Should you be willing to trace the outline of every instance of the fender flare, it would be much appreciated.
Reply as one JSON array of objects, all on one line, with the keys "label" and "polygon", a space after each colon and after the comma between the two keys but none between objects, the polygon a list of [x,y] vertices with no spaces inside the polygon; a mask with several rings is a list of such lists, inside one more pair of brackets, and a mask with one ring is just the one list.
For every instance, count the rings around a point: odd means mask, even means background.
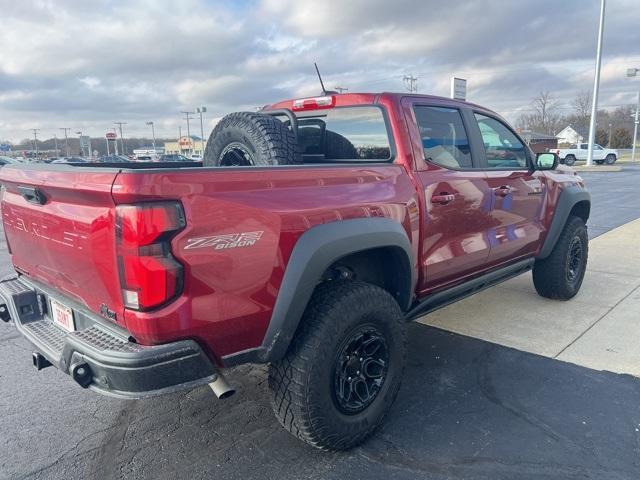
[{"label": "fender flare", "polygon": [[361,218],[333,222],[316,226],[303,233],[296,243],[289,259],[265,336],[260,347],[225,356],[222,361],[225,367],[251,362],[263,363],[278,360],[284,356],[295,333],[308,303],[317,285],[328,267],[341,258],[357,252],[384,247],[393,247],[398,249],[401,268],[406,271],[406,282],[398,296],[399,303],[402,310],[406,311],[411,305],[416,279],[416,273],[412,262],[413,252],[412,247],[406,232],[399,222],[386,218]]},{"label": "fender flare", "polygon": [[567,187],[561,192],[556,205],[554,215],[550,226],[542,247],[535,259],[546,259],[552,252],[571,212],[574,206],[580,202],[587,201],[590,207],[591,199],[590,193],[585,188],[578,185],[572,185]]}]

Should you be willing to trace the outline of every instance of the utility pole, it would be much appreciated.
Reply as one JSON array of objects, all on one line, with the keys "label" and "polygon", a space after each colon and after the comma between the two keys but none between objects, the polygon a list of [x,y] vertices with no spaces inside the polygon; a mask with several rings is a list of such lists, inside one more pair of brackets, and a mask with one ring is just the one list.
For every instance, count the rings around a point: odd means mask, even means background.
[{"label": "utility pole", "polygon": [[154,122],[152,121],[148,121],[150,122],[146,122],[146,125],[150,125],[151,126],[152,134],[152,144],[154,152],[154,156],[156,153],[155,134],[154,127]]},{"label": "utility pole", "polygon": [[122,154],[125,155],[126,155],[126,149],[125,149],[123,136],[122,125],[126,125],[128,123],[126,122],[114,122],[115,125],[118,125],[120,133],[120,137]]},{"label": "utility pole", "polygon": [[37,137],[37,133],[38,133],[40,129],[30,129],[33,131],[34,137],[34,148],[36,156],[36,161],[38,158],[39,154],[38,150]]},{"label": "utility pole", "polygon": [[340,93],[341,94],[345,93],[343,92],[348,92],[348,88],[346,87],[335,86],[334,89]]},{"label": "utility pole", "polygon": [[405,75],[403,79],[405,83],[405,85],[408,91],[412,93],[417,93],[418,89],[417,84],[418,78],[410,74],[409,76]]},{"label": "utility pole", "polygon": [[65,138],[65,142],[66,156],[69,157],[70,157],[70,153],[68,141],[68,133],[70,129],[71,128],[63,127],[58,129],[62,130],[64,133]]},{"label": "utility pole", "polygon": [[115,155],[119,155],[118,148],[117,134],[117,130],[115,127],[111,129],[113,130],[113,131],[116,135],[116,140],[114,141],[114,145]]},{"label": "utility pole", "polygon": [[[192,146],[192,140],[190,134],[190,115],[194,115],[194,112],[182,111],[182,112],[185,116],[187,124],[187,135],[189,139],[189,143],[190,147]],[[189,152],[190,157],[193,153],[192,148],[190,148]]]},{"label": "utility pole", "polygon": [[81,156],[84,156],[84,149],[82,141],[82,135],[83,137],[82,131],[79,131],[75,133],[78,135],[79,135],[79,140]]},{"label": "utility pole", "polygon": [[604,27],[605,9],[606,0],[601,0],[601,4],[599,26],[596,59],[596,68],[594,78],[593,98],[590,122],[589,137],[587,157],[587,166],[591,166],[593,163],[593,149],[595,140],[597,108],[600,78],[602,53],[602,48]]},{"label": "utility pole", "polygon": [[203,113],[207,113],[207,108],[203,106],[197,108],[197,114],[198,112],[200,116],[201,136],[201,156],[204,157],[204,151],[205,145],[203,123]]}]

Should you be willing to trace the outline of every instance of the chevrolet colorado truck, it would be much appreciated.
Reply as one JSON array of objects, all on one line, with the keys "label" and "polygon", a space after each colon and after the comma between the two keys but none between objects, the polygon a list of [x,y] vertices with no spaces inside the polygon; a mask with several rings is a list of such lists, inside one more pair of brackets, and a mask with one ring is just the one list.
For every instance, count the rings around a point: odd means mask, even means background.
[{"label": "chevrolet colorado truck", "polygon": [[209,384],[219,398],[233,393],[221,371],[243,363],[269,363],[268,385],[275,415],[286,430],[319,449],[347,449],[366,439],[382,421],[398,393],[405,363],[405,323],[531,269],[538,294],[557,300],[571,299],[581,287],[587,261],[590,197],[579,175],[560,166],[554,153],[534,154],[500,115],[478,105],[432,96],[385,93],[328,95],[284,101],[251,113],[233,113],[219,121],[208,142],[203,162],[58,165],[6,165],[0,172],[4,231],[16,274],[0,282],[0,319],[11,321],[33,346],[33,364],[38,370],[52,365],[67,373],[79,386],[116,397],[138,399]]},{"label": "chevrolet colorado truck", "polygon": [[[587,160],[588,148],[588,143],[582,143],[580,144],[572,144],[566,149],[551,149],[550,152],[556,154],[560,158],[560,162],[568,166],[573,166],[577,160],[585,161]],[[614,164],[618,158],[618,150],[612,149],[604,148],[597,144],[594,144],[593,153],[593,159],[596,164],[601,164],[606,163],[608,166]]]}]

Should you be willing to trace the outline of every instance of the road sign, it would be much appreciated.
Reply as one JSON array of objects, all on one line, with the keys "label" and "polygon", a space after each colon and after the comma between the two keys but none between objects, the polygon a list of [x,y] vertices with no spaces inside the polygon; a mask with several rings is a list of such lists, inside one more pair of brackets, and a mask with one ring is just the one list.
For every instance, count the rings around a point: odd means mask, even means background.
[{"label": "road sign", "polygon": [[466,95],[467,83],[466,79],[456,78],[458,77],[451,77],[451,98],[466,101]]},{"label": "road sign", "polygon": [[115,141],[117,137],[116,133],[112,132],[107,132],[105,136],[107,140],[111,140]]},{"label": "road sign", "polygon": [[5,152],[10,152],[11,150],[11,145],[9,144],[0,144],[0,151]]}]

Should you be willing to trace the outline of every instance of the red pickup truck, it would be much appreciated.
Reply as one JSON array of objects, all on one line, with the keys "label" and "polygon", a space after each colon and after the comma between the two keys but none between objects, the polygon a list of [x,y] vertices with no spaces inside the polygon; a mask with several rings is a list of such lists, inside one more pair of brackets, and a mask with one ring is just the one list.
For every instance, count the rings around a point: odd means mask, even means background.
[{"label": "red pickup truck", "polygon": [[34,346],[33,363],[39,369],[52,365],[70,375],[80,386],[123,398],[140,398],[208,384],[220,398],[232,393],[220,370],[248,362],[269,363],[269,384],[276,416],[285,428],[308,443],[323,449],[346,449],[364,440],[382,420],[397,395],[405,363],[404,323],[531,269],[536,290],[544,297],[566,300],[574,296],[582,284],[587,258],[590,197],[579,176],[559,165],[557,157],[549,153],[534,155],[517,133],[497,114],[478,105],[432,96],[383,93],[331,95],[280,102],[255,113],[230,114],[211,133],[203,163],[40,165],[5,165],[0,173],[4,230],[16,275],[0,282],[0,318],[12,322]]}]

